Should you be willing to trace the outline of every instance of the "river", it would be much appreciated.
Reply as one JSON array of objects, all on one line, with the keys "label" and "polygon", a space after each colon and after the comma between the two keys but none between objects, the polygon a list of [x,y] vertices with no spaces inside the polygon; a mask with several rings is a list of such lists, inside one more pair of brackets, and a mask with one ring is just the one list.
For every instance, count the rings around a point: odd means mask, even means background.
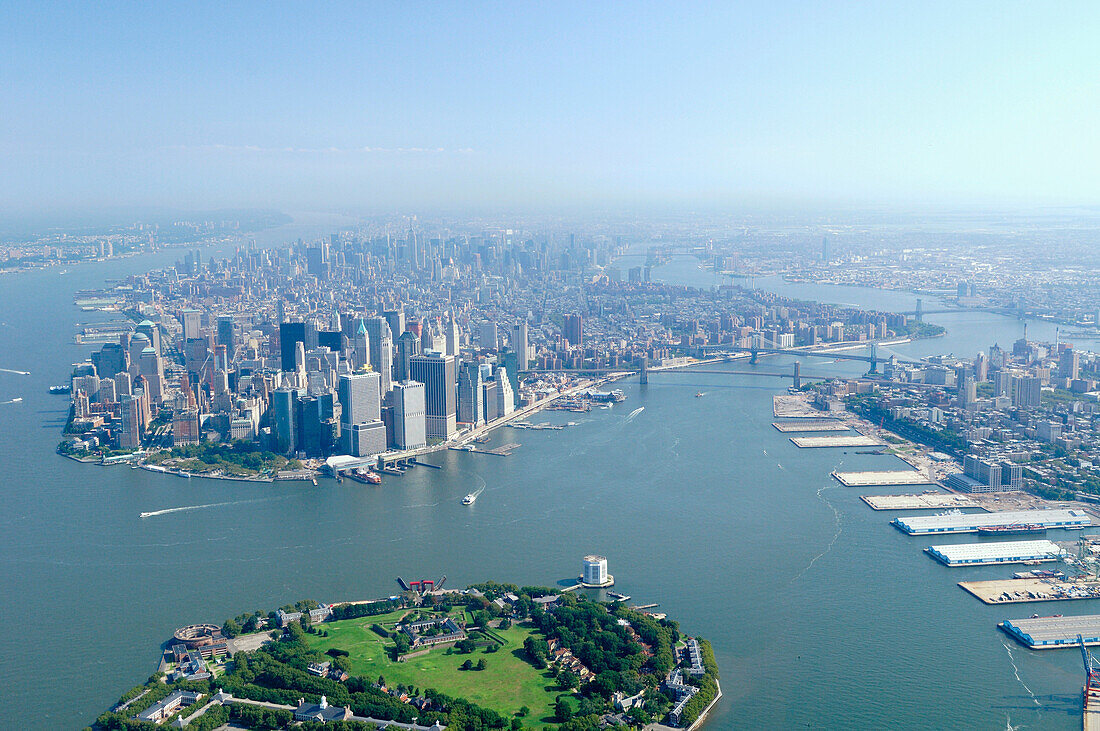
[{"label": "river", "polygon": [[[906,537],[828,476],[833,469],[887,468],[898,460],[837,450],[798,450],[771,426],[771,397],[787,385],[775,379],[682,372],[653,374],[648,386],[622,380],[627,402],[586,414],[545,413],[534,420],[576,424],[560,431],[497,430],[490,446],[513,440],[523,445],[510,457],[444,452],[429,457],[444,470],[417,468],[376,488],[353,483],[255,485],[159,475],[129,468],[82,466],[53,454],[67,410],[66,398],[46,394],[88,350],[72,345],[72,323],[88,317],[72,305],[72,292],[174,260],[180,252],[164,252],[122,261],[19,273],[0,278],[0,368],[31,371],[30,377],[0,372],[0,402],[21,395],[22,403],[0,405],[0,562],[0,660],[0,728],[80,728],[155,669],[157,648],[175,627],[310,597],[325,601],[369,598],[396,592],[394,577],[447,579],[451,588],[486,579],[547,584],[576,577],[583,553],[604,553],[621,590],[639,603],[657,602],[687,630],[711,638],[722,670],[725,696],[711,717],[709,728],[856,727],[1079,728],[1081,669],[1076,651],[1029,652],[1008,642],[994,627],[1000,619],[1030,615],[1033,607],[986,608],[954,585],[962,579],[1005,575],[1006,569],[946,569],[922,554],[926,540]],[[950,330],[945,338],[897,346],[912,356],[945,350],[969,354],[995,340],[1006,346],[1022,332],[1021,322],[982,312],[939,318]],[[691,259],[678,257],[654,271],[654,278],[690,277],[710,285]],[[837,288],[843,296],[897,303],[900,294]],[[856,373],[855,363],[807,364],[806,371]],[[1093,601],[1057,604],[1065,614],[1097,611]],[[474,506],[459,505],[463,494],[485,487]],[[140,519],[140,512],[188,508]],[[274,230],[266,240],[297,235]]]}]

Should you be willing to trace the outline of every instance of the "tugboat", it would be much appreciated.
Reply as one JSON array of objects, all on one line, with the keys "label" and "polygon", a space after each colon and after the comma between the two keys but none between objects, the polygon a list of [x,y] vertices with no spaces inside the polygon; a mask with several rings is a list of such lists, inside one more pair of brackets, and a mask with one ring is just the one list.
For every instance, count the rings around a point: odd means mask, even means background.
[{"label": "tugboat", "polygon": [[470,493],[465,496],[461,501],[463,505],[471,505],[476,501],[477,497],[476,493]]}]

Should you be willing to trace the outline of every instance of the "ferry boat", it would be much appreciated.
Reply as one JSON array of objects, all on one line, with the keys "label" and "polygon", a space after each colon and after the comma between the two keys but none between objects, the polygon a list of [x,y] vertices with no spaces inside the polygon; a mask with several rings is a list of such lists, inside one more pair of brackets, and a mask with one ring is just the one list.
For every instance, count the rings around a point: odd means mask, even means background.
[{"label": "ferry boat", "polygon": [[50,394],[66,394],[70,393],[70,386],[64,385],[51,385],[48,390]]},{"label": "ferry boat", "polygon": [[476,501],[477,497],[476,493],[470,493],[465,496],[462,500],[462,505],[471,505]]},{"label": "ferry boat", "polygon": [[992,535],[996,536],[1007,535],[1018,535],[1040,533],[1045,533],[1047,529],[1046,526],[1039,524],[1010,524],[1006,525],[990,526],[978,527],[977,532],[981,535]]},{"label": "ferry boat", "polygon": [[695,398],[700,398],[704,396],[704,393],[702,392],[698,392],[695,394]]}]

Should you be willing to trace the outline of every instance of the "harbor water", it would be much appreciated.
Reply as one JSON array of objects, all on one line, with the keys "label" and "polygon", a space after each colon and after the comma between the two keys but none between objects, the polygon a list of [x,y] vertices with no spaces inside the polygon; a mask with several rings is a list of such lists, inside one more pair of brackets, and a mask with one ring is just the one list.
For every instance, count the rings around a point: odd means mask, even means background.
[{"label": "harbor water", "polygon": [[[173,260],[179,252],[5,276],[0,281],[0,368],[31,372],[28,377],[0,371],[0,401],[24,400],[0,406],[0,603],[0,728],[80,728],[155,669],[157,648],[179,624],[213,621],[307,597],[325,601],[370,598],[397,592],[394,577],[440,579],[453,588],[484,579],[550,584],[576,577],[584,553],[606,554],[619,590],[641,604],[655,603],[688,630],[714,642],[725,696],[710,718],[709,728],[875,727],[918,728],[1080,728],[1081,657],[1075,651],[1028,652],[997,631],[997,621],[1029,615],[1032,607],[986,607],[954,585],[957,581],[1005,576],[1005,568],[948,569],[923,555],[927,540],[903,535],[888,524],[894,513],[872,511],[859,500],[860,489],[840,487],[829,472],[901,469],[898,459],[842,449],[799,450],[771,426],[771,398],[788,384],[776,378],[679,372],[652,374],[648,386],[621,380],[627,402],[586,414],[542,413],[532,422],[577,423],[562,430],[497,430],[486,448],[517,441],[521,446],[508,457],[446,451],[427,458],[444,469],[417,468],[374,487],[349,481],[260,485],[168,476],[128,468],[84,466],[53,454],[69,404],[46,387],[67,381],[70,365],[88,352],[72,344],[72,323],[89,319],[72,304],[72,292]],[[1023,331],[1018,321],[984,312],[928,317],[950,328],[945,338],[898,346],[898,352],[914,355],[945,351],[967,354],[996,340],[1006,346]],[[882,304],[905,303],[908,295],[833,287],[824,294]],[[676,257],[653,277],[712,279],[690,259]],[[859,373],[858,363],[825,361],[804,366],[806,372]],[[1100,603],[1083,601],[1057,606],[1065,614],[1100,612]],[[764,283],[794,297],[804,289],[777,281]],[[463,507],[461,497],[479,489],[477,503]],[[761,371],[791,362],[762,358]],[[952,535],[936,542],[974,540]]]}]

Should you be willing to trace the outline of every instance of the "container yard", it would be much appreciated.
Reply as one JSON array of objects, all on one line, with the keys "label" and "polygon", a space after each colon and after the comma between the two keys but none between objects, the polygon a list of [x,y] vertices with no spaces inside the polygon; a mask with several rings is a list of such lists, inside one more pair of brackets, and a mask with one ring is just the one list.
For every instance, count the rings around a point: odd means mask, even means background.
[{"label": "container yard", "polygon": [[892,486],[932,484],[932,480],[922,472],[915,470],[895,470],[891,471],[834,472],[830,474],[842,484],[849,487],[878,486]]},{"label": "container yard", "polygon": [[850,436],[827,436],[805,437],[791,437],[790,441],[800,448],[854,447],[875,446],[883,446],[884,443],[872,437],[858,434]]},{"label": "container yard", "polygon": [[998,626],[1014,639],[1031,649],[1054,649],[1062,647],[1079,647],[1077,636],[1081,635],[1086,645],[1100,645],[1100,615],[1080,615],[1078,616],[1066,616],[1034,617],[1026,619],[1006,620]]},{"label": "container yard", "polygon": [[984,506],[965,496],[949,493],[942,493],[934,491],[919,494],[871,495],[861,496],[861,500],[875,511],[895,510],[977,508],[987,510]]},{"label": "container yard", "polygon": [[1057,544],[1047,540],[990,542],[982,543],[931,546],[925,549],[929,555],[949,567],[1056,561],[1065,553]]},{"label": "container yard", "polygon": [[895,518],[891,523],[901,530],[911,535],[971,533],[984,529],[1005,526],[1034,526],[1045,528],[1081,529],[1090,526],[1093,522],[1088,514],[1080,510],[1053,509],[1049,510],[1015,511],[965,514],[953,512],[927,516],[911,516]]},{"label": "container yard", "polygon": [[817,421],[805,420],[798,422],[773,422],[772,426],[779,431],[784,433],[797,432],[815,432],[846,431],[850,428],[841,421],[833,420],[823,420]]}]

